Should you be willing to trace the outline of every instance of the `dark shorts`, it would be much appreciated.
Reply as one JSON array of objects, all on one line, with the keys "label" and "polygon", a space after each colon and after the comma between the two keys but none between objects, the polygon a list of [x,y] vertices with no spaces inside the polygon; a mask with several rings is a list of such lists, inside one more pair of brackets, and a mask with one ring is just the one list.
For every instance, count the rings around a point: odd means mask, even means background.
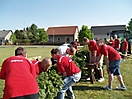
[{"label": "dark shorts", "polygon": [[109,64],[109,70],[111,74],[116,75],[120,75],[120,64],[121,60],[116,60],[114,61],[110,61]]},{"label": "dark shorts", "polygon": [[116,51],[119,51],[118,48],[115,48]]},{"label": "dark shorts", "polygon": [[10,98],[11,99],[38,99],[38,94],[30,94],[32,95],[27,95],[18,97]]},{"label": "dark shorts", "polygon": [[122,50],[122,54],[126,54],[126,51]]}]

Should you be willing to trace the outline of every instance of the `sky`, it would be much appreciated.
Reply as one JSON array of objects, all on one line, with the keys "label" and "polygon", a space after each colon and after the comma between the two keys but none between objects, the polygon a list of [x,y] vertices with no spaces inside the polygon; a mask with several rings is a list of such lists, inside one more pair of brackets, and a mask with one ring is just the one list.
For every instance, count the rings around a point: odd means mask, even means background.
[{"label": "sky", "polygon": [[132,0],[0,0],[0,30],[11,30],[15,31],[17,29],[22,29],[25,27],[30,27],[33,23],[37,25],[39,29],[40,28],[44,28],[46,31],[48,27],[67,26],[78,26],[80,30],[81,26],[83,25],[87,25],[89,29],[91,26],[116,25],[128,25],[128,23],[132,17]]}]

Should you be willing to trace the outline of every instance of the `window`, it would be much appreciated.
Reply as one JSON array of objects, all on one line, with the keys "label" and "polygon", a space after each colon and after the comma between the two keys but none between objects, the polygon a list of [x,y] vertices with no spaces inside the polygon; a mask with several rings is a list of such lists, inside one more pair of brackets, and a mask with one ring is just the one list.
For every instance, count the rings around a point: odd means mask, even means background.
[{"label": "window", "polygon": [[66,37],[66,42],[69,43],[70,43],[70,38]]},{"label": "window", "polygon": [[57,38],[58,43],[61,39],[62,38]]},{"label": "window", "polygon": [[49,42],[53,41],[51,40],[53,39],[49,37]]}]

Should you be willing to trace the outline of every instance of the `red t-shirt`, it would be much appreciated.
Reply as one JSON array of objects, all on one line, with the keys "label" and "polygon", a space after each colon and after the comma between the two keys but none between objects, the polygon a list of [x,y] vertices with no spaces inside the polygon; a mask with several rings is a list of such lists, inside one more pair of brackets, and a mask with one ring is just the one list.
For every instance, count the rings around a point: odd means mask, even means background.
[{"label": "red t-shirt", "polygon": [[75,47],[76,51],[78,48],[78,44],[79,46],[78,42],[76,42]]},{"label": "red t-shirt", "polygon": [[90,40],[88,46],[91,53],[93,54],[94,51],[97,51],[98,48],[97,47],[96,41],[94,40]]},{"label": "red t-shirt", "polygon": [[115,39],[114,44],[114,48],[119,48],[120,40],[119,39]]},{"label": "red t-shirt", "polygon": [[[114,47],[114,40],[110,40],[108,44],[109,45],[113,47]],[[111,43],[110,44],[110,42],[111,42]]]},{"label": "red t-shirt", "polygon": [[12,56],[10,57],[5,60],[4,61],[2,65],[2,68],[0,74],[0,79],[4,79],[5,81],[4,94],[3,99],[9,99],[15,97],[27,95],[34,94],[38,93],[38,83],[36,81],[36,74],[34,65],[26,58],[22,56]]},{"label": "red t-shirt", "polygon": [[97,47],[97,56],[99,56],[101,52],[100,53],[100,49],[101,48]]},{"label": "red t-shirt", "polygon": [[125,51],[127,50],[128,42],[126,41],[125,40],[122,44],[122,50]]},{"label": "red t-shirt", "polygon": [[42,72],[46,71],[48,69],[41,68],[41,62],[37,60],[32,60],[33,65],[34,64],[36,72],[36,76],[37,76]]},{"label": "red t-shirt", "polygon": [[101,47],[101,54],[105,55],[103,56],[108,56],[109,60],[109,61],[120,60],[121,58],[121,57],[117,51],[112,47],[108,45],[103,44]]},{"label": "red t-shirt", "polygon": [[76,73],[79,73],[80,71],[79,67],[77,66],[76,65],[72,60],[73,59],[68,58],[70,57],[62,56],[58,55],[57,65],[58,73],[61,74],[64,72],[66,72],[68,76],[71,76]]}]

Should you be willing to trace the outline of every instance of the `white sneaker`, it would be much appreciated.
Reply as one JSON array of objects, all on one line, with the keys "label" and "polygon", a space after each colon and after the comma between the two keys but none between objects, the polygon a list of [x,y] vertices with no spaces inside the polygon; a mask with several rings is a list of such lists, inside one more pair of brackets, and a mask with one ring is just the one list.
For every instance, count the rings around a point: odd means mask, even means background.
[{"label": "white sneaker", "polygon": [[120,86],[115,88],[117,89],[115,90],[126,90],[126,89],[125,85],[124,87]]},{"label": "white sneaker", "polygon": [[103,89],[107,90],[111,90],[113,89],[108,86],[104,86]]},{"label": "white sneaker", "polygon": [[97,81],[100,82],[104,81],[104,78],[101,78]]},{"label": "white sneaker", "polygon": [[89,76],[86,80],[90,81],[90,77]]}]

